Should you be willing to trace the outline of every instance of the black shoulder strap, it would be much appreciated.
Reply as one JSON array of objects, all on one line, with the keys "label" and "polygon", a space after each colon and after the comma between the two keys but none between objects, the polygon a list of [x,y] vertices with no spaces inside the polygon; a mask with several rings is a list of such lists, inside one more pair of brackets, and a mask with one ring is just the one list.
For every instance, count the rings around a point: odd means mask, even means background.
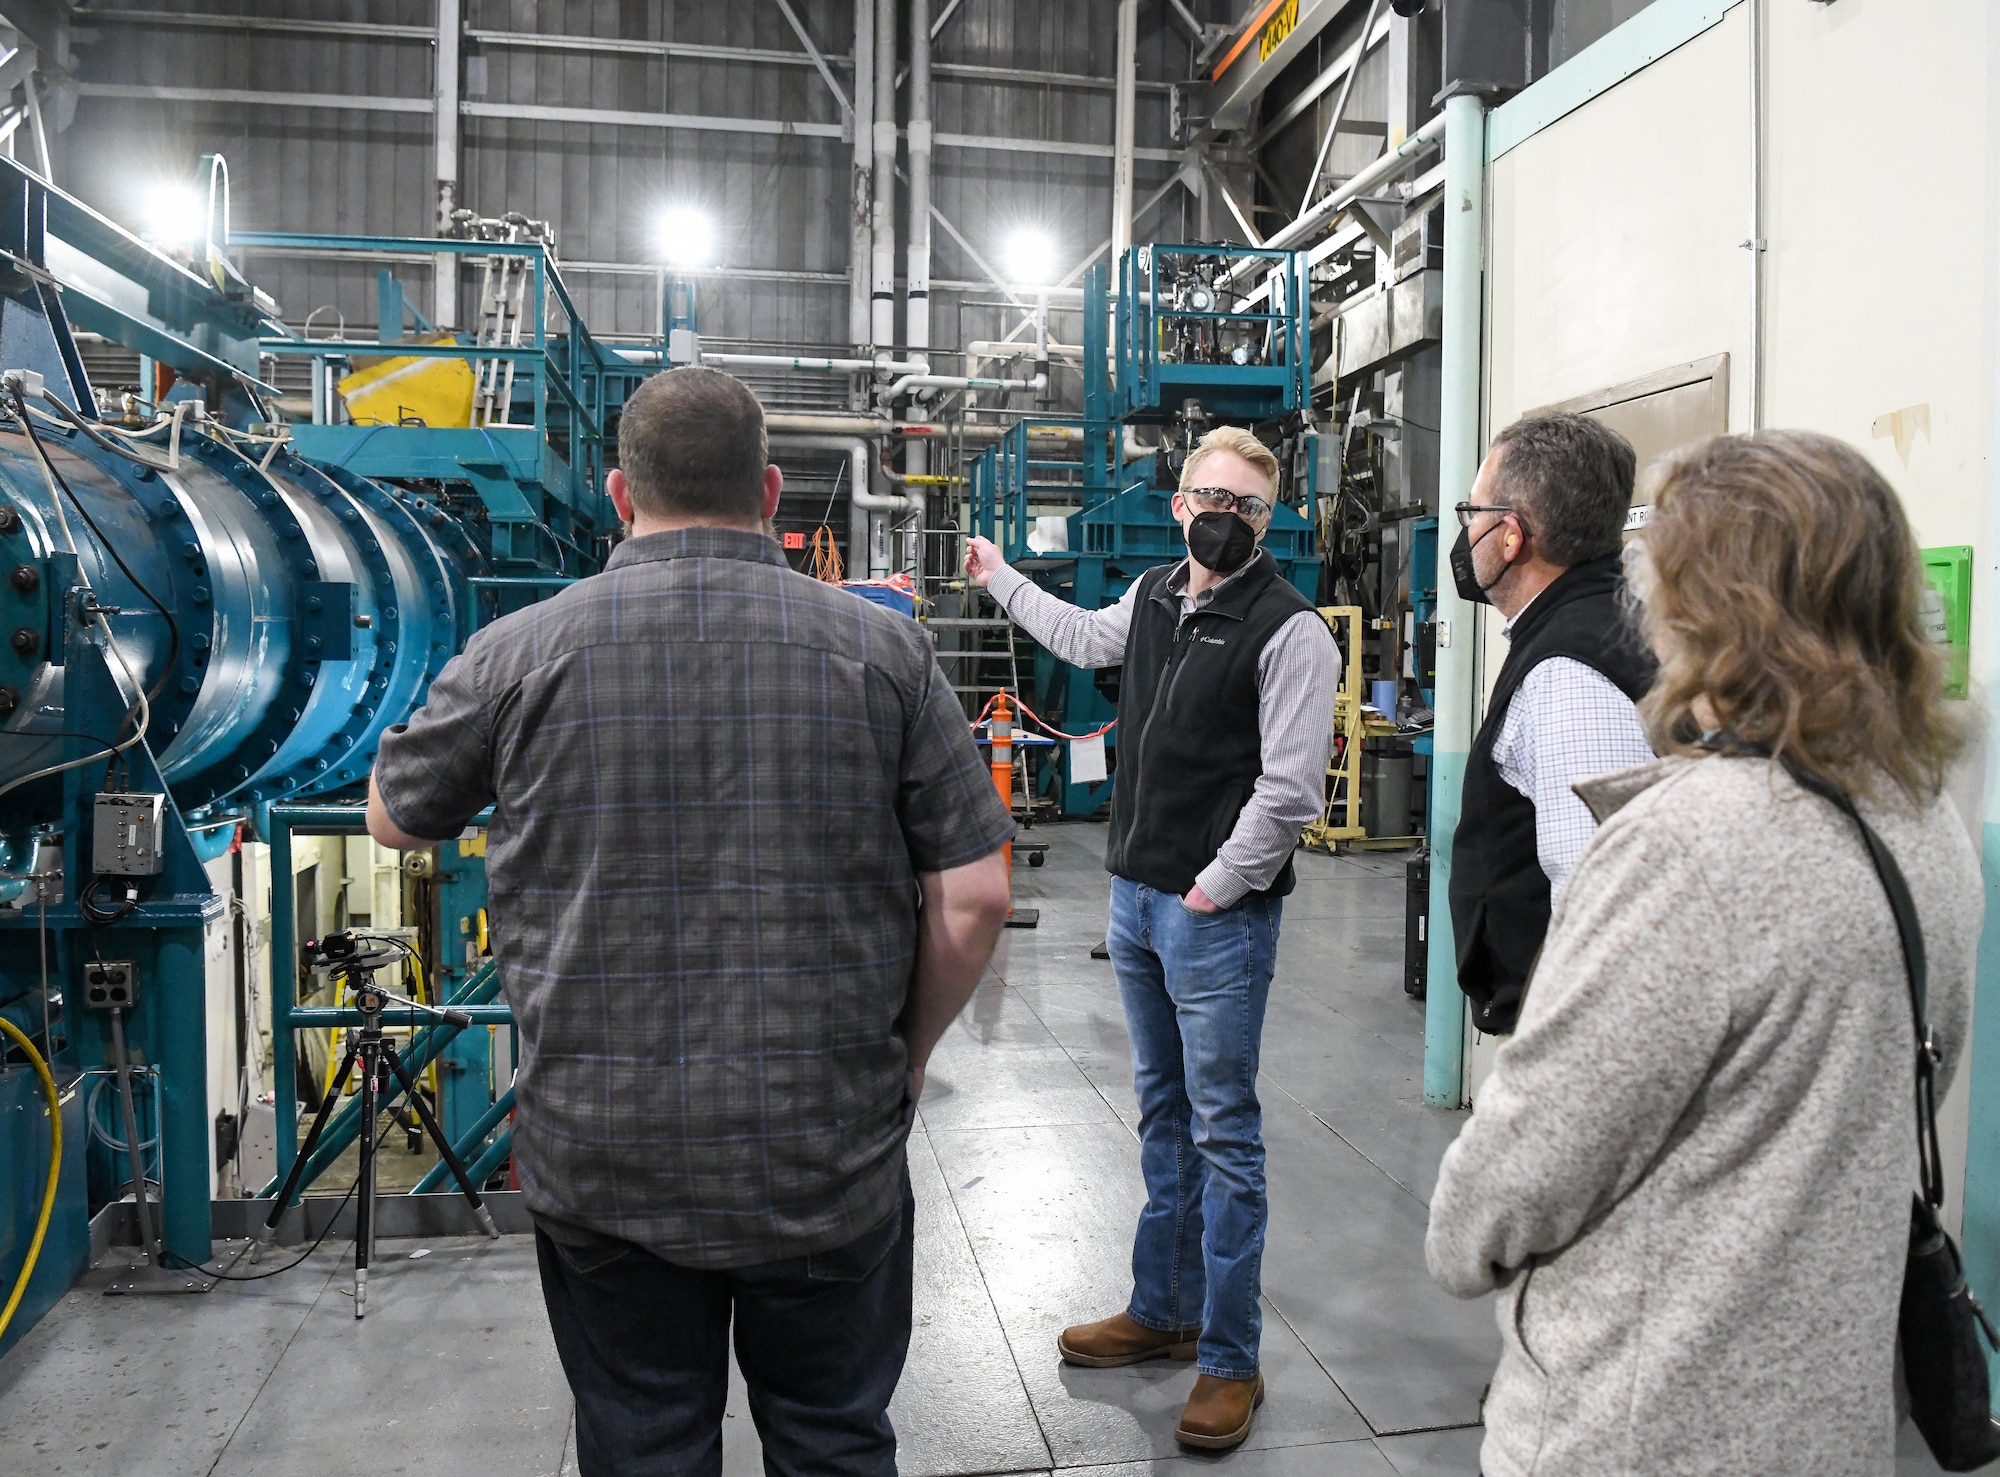
[{"label": "black shoulder strap", "polygon": [[1874,830],[1862,818],[1849,795],[1832,782],[1788,757],[1781,761],[1788,774],[1804,788],[1824,798],[1849,817],[1857,827],[1886,894],[1896,922],[1905,962],[1917,1041],[1916,1083],[1920,1173],[1925,1200],[1935,1209],[1943,1204],[1943,1178],[1935,1112],[1935,1069],[1937,1061],[1927,1014],[1927,966],[1923,939],[1914,901],[1898,863]]}]

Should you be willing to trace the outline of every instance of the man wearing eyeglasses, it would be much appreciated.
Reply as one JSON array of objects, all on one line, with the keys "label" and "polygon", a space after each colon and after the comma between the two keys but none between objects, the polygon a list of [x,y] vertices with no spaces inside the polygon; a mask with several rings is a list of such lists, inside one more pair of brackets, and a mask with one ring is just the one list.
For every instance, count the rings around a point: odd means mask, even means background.
[{"label": "man wearing eyeglasses", "polygon": [[1065,1330],[1057,1343],[1065,1363],[1102,1369],[1162,1357],[1197,1361],[1197,1380],[1175,1434],[1186,1445],[1220,1450],[1243,1442],[1264,1392],[1259,1366],[1261,1256],[1266,1226],[1265,1159],[1256,1086],[1261,1035],[1284,898],[1295,882],[1290,859],[1302,826],[1321,812],[1340,657],[1327,625],[1258,545],[1271,520],[1278,462],[1250,432],[1227,426],[1208,432],[1188,455],[1172,505],[1191,556],[1145,572],[1112,608],[1086,612],[1042,590],[1004,563],[990,540],[971,539],[966,572],[1058,659],[1080,667],[1124,666],[1106,867],[1113,875],[1107,939],[1132,1044],[1146,1200],[1135,1234],[1132,1295],[1125,1313]]},{"label": "man wearing eyeglasses", "polygon": [[1635,454],[1623,435],[1588,416],[1560,414],[1522,419],[1496,435],[1468,500],[1455,506],[1461,528],[1449,561],[1460,598],[1493,606],[1504,618],[1509,649],[1469,755],[1453,849],[1449,893],[1460,986],[1469,999],[1476,1029],[1497,1036],[1511,1032],[1558,895],[1597,827],[1573,786],[1579,780],[1648,762],[1655,757],[1634,705],[1650,686],[1656,666],[1621,602],[1622,534],[1633,494]]}]

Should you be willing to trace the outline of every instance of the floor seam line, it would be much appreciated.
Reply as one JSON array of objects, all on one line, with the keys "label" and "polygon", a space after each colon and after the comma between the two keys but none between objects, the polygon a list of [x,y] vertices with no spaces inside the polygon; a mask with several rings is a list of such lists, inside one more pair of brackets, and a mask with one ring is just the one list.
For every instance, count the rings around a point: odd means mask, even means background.
[{"label": "floor seam line", "polygon": [[305,1307],[295,1327],[269,1368],[237,1420],[220,1446],[214,1458],[205,1470],[205,1477],[210,1477],[223,1460],[255,1405],[261,1398],[282,1361],[303,1331],[312,1314],[321,1303],[338,1270],[336,1266],[328,1269],[319,1292]]},{"label": "floor seam line", "polygon": [[1315,1122],[1319,1124],[1398,1189],[1409,1195],[1428,1211],[1429,1203],[1382,1165],[1361,1149],[1323,1117],[1275,1078],[1260,1070],[1259,1077],[1264,1077],[1285,1097]]},{"label": "floor seam line", "polygon": [[[1379,1434],[1354,1398],[1347,1393],[1339,1381],[1311,1347],[1276,1299],[1269,1291],[1260,1288],[1263,1298],[1305,1351],[1366,1427],[1370,1437],[1349,1439],[1370,1439]],[[1309,1444],[1333,1444],[1329,1443],[1307,1443]]]},{"label": "floor seam line", "polygon": [[1135,1142],[1139,1140],[1136,1129],[1128,1123],[1063,1041],[1055,1033],[1029,1000],[995,968],[993,973],[1015,996],[1055,1044],[1067,1060],[1104,1104],[1113,1117]]},{"label": "floor seam line", "polygon": [[[927,1144],[962,1233],[968,1251],[1007,1351],[1026,1405],[1035,1424],[1038,1437],[1043,1443],[1050,1470],[1055,1467],[1054,1449],[1025,1378],[1012,1337],[1000,1312],[976,1244],[957,1201],[956,1194],[934,1145],[929,1144],[927,1134]],[[1034,1468],[1012,1469],[1026,1471],[1039,1470]]]}]

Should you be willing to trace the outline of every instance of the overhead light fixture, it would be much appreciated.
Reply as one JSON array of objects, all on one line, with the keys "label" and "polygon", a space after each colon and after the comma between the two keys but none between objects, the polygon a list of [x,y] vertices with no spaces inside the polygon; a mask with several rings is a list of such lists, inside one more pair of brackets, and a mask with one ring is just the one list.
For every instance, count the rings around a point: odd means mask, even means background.
[{"label": "overhead light fixture", "polygon": [[672,206],[663,211],[659,223],[661,253],[668,265],[681,270],[698,271],[714,265],[714,226],[707,214],[691,206]]},{"label": "overhead light fixture", "polygon": [[1004,261],[1006,273],[1012,286],[1039,288],[1053,285],[1056,272],[1056,253],[1054,243],[1046,233],[1038,229],[1025,228],[1015,232],[1008,240]]},{"label": "overhead light fixture", "polygon": [[145,200],[140,234],[145,239],[158,245],[189,246],[204,242],[208,228],[208,200],[191,185],[177,182],[156,186]]}]

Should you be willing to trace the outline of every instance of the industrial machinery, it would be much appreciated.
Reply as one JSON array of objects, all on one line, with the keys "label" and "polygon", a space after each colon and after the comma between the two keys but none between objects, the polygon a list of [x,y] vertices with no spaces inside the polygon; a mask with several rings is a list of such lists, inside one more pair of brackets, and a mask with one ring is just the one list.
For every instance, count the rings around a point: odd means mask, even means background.
[{"label": "industrial machinery", "polygon": [[[1115,602],[1144,570],[1185,556],[1185,545],[1169,507],[1188,448],[1213,424],[1247,424],[1271,445],[1281,464],[1278,504],[1264,542],[1288,577],[1311,598],[1320,581],[1314,522],[1319,454],[1310,405],[1308,292],[1304,254],[1234,246],[1155,244],[1131,248],[1118,264],[1118,292],[1110,295],[1105,267],[1091,268],[1084,278],[1083,415],[1022,418],[972,463],[970,509],[974,528],[1000,545],[1004,557],[1045,587],[1090,610]],[[1096,731],[1116,717],[1117,673],[1073,670],[1042,651],[1034,659],[1039,710],[1071,731]],[[1088,815],[1106,802],[1110,782],[1050,772],[1043,779],[1066,815]],[[1115,750],[1115,727],[1104,737]]]},{"label": "industrial machinery", "polygon": [[[480,623],[598,568],[613,519],[599,489],[606,404],[644,373],[598,348],[570,306],[545,239],[473,235],[423,246],[472,258],[500,303],[478,333],[402,340],[401,308],[380,330],[398,358],[461,364],[481,387],[483,424],[351,423],[330,391],[336,369],[383,354],[384,343],[294,337],[228,259],[226,175],[211,169],[210,234],[189,260],[150,247],[11,162],[0,159],[0,774],[0,1018],[30,1040],[65,1085],[102,1077],[115,1056],[105,1020],[121,1026],[140,1110],[122,1138],[89,1119],[93,1094],[73,1092],[63,1106],[61,1192],[11,1339],[62,1293],[89,1257],[88,1216],[126,1196],[158,1200],[164,1262],[199,1269],[212,1253],[211,1199],[224,1124],[212,1096],[211,1023],[231,1013],[210,943],[226,903],[208,867],[242,835],[288,834],[300,811],[334,829],[360,829],[360,794],[380,735],[419,705],[430,681]],[[21,1265],[36,1223],[50,1128],[19,1047],[0,1060],[0,1271]],[[273,952],[280,1147],[296,1139],[288,1074],[299,959],[288,938]],[[140,395],[91,385],[71,322],[143,355]],[[264,366],[287,353],[315,363],[315,423],[284,426]],[[483,1078],[475,1101],[444,1099],[441,1138],[495,1130]],[[492,966],[453,960],[467,978],[439,985],[488,1019]],[[114,959],[132,1002],[110,1013],[93,1007]],[[458,870],[483,929],[483,876],[477,859]],[[403,1054],[421,1072],[450,1032]],[[336,1000],[314,1025],[363,1024]],[[290,886],[272,898],[289,933]],[[551,302],[567,316],[557,334],[545,327]],[[464,1033],[484,1053],[488,1032]]]}]

